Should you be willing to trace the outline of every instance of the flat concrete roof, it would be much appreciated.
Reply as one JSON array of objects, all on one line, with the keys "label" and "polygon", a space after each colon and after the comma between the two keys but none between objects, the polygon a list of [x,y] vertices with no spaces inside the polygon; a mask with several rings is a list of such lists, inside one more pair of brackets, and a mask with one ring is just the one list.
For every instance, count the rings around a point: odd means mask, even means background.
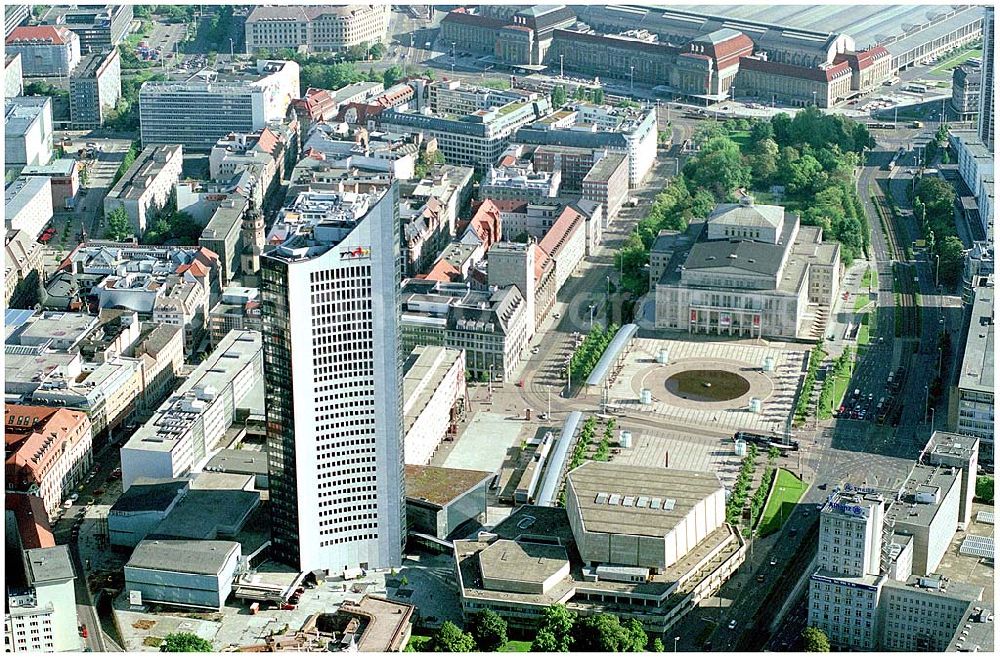
[{"label": "flat concrete roof", "polygon": [[207,540],[214,539],[218,536],[220,528],[228,528],[237,531],[260,502],[260,493],[240,490],[192,489],[174,508],[168,516],[148,536],[154,538],[193,540]]},{"label": "flat concrete roof", "polygon": [[170,506],[188,487],[188,481],[181,479],[162,479],[141,477],[136,479],[128,490],[122,493],[110,510],[116,512],[165,512]]},{"label": "flat concrete roof", "polygon": [[[941,507],[940,503],[946,498],[952,487],[957,485],[960,475],[947,466],[931,466],[916,464],[911,471],[903,487],[903,496],[902,501],[891,506],[886,513],[886,519],[893,518],[898,527],[901,524],[912,526],[930,526]],[[915,496],[919,493],[932,493],[935,487],[937,491],[937,503],[916,503]],[[955,531],[953,526],[950,531]]]},{"label": "flat concrete roof", "polygon": [[27,566],[27,577],[29,585],[33,586],[75,578],[75,574],[67,545],[58,545],[54,547],[30,549],[25,551]]},{"label": "flat concrete roof", "polygon": [[125,567],[131,568],[205,575],[214,575],[219,574],[233,551],[239,552],[239,543],[232,541],[198,541],[163,539],[147,539],[138,543]]},{"label": "flat concrete roof", "polygon": [[492,477],[493,473],[485,471],[460,469],[418,465],[405,465],[405,489],[407,499],[444,507],[486,480]]},{"label": "flat concrete roof", "polygon": [[403,391],[404,409],[404,434],[410,430],[426,407],[449,371],[462,356],[461,350],[431,345],[421,345],[416,347],[406,360],[404,367]]},{"label": "flat concrete roof", "polygon": [[268,475],[267,454],[266,450],[255,451],[235,449],[224,449],[218,452],[205,464],[203,471],[210,472],[260,475]]},{"label": "flat concrete roof", "polygon": [[990,393],[994,393],[994,337],[993,314],[994,288],[990,285],[975,287],[969,329],[965,347],[959,384],[960,389]]},{"label": "flat concrete roof", "polygon": [[[687,471],[655,467],[643,467],[605,462],[587,462],[567,474],[567,486],[575,493],[580,516],[586,531],[619,535],[632,535],[662,537],[669,533],[697,504],[724,488],[716,473]],[[661,505],[657,510],[651,507],[657,503]]]},{"label": "flat concrete roof", "polygon": [[565,547],[558,545],[506,540],[498,540],[479,553],[480,569],[484,578],[499,579],[521,583],[537,584],[542,583],[567,565],[569,558]]}]

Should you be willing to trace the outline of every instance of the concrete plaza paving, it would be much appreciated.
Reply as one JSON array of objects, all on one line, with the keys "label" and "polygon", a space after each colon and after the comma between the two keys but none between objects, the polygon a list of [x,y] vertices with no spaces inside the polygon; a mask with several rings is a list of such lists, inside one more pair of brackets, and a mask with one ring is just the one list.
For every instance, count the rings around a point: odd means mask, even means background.
[{"label": "concrete plaza paving", "polygon": [[524,432],[526,437],[535,427],[511,414],[481,411],[474,416],[466,429],[455,442],[441,464],[433,463],[449,468],[476,470],[492,472],[499,471],[511,447],[519,444],[519,439]]},{"label": "concrete plaza paving", "polygon": [[[732,486],[739,471],[740,458],[735,455],[733,442],[724,438],[713,439],[677,432],[647,432],[637,429],[632,429],[632,447],[622,449],[612,457],[612,461],[630,465],[649,466],[664,466],[669,456],[669,468],[680,470],[713,472],[717,474],[727,488]],[[629,429],[627,421],[622,424],[623,429]]]},{"label": "concrete plaza paving", "polygon": [[[806,366],[808,350],[806,345],[752,341],[729,341],[650,339],[636,339],[618,375],[609,387],[608,402],[633,412],[640,411],[653,417],[698,427],[717,427],[723,432],[739,429],[770,431],[781,430],[792,412],[796,391]],[[699,402],[683,398],[667,391],[664,383],[671,374],[685,370],[708,368],[724,370],[743,375],[750,384],[750,390],[744,395],[726,402]],[[648,406],[640,403],[640,392],[644,387],[652,391],[652,402]],[[754,397],[761,399],[761,412],[749,411],[749,400]],[[656,360],[661,348],[668,350],[668,363],[660,364]],[[766,357],[774,359],[774,371],[762,371]]]}]

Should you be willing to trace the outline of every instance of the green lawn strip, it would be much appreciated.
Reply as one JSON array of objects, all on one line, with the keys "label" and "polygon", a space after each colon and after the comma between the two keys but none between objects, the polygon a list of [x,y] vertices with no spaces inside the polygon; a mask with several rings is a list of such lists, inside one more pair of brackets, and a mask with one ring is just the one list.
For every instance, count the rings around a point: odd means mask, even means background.
[{"label": "green lawn strip", "polygon": [[854,303],[853,310],[856,313],[865,306],[869,304],[870,300],[869,296],[866,294],[861,294],[856,296]]},{"label": "green lawn strip", "polygon": [[530,641],[509,640],[500,650],[500,652],[530,652],[532,642]]},{"label": "green lawn strip", "polygon": [[773,491],[766,504],[760,529],[759,536],[763,537],[779,530],[783,522],[788,520],[792,516],[795,506],[806,490],[806,484],[790,472],[784,469],[779,469]]},{"label": "green lawn strip", "polygon": [[862,279],[862,285],[867,288],[870,288],[874,286],[876,282],[876,271],[870,268],[866,270],[864,275]]},{"label": "green lawn strip", "polygon": [[749,141],[750,134],[749,131],[733,131],[729,133],[729,138],[733,141],[738,144],[741,150],[746,146]]},{"label": "green lawn strip", "polygon": [[943,73],[948,72],[960,65],[969,59],[982,56],[982,48],[973,48],[962,51],[931,69],[931,73]]}]

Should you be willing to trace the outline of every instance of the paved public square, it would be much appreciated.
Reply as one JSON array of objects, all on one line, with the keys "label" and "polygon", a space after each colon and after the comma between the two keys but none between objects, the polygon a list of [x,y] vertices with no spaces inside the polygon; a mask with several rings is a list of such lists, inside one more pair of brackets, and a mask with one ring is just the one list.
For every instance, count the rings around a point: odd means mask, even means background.
[{"label": "paved public square", "polygon": [[[732,341],[648,339],[635,339],[620,373],[610,384],[608,400],[610,404],[649,414],[654,417],[684,423],[692,426],[717,427],[721,430],[750,429],[765,431],[781,431],[792,412],[797,388],[807,362],[808,351],[807,346],[763,341]],[[695,369],[717,369],[739,374],[749,382],[750,388],[745,394],[725,402],[700,402],[683,398],[668,391],[664,383],[668,377],[679,372]],[[640,390],[649,388],[653,399],[647,406],[640,403]],[[761,412],[750,412],[750,398],[761,400]],[[658,363],[657,358],[662,348],[667,350],[668,360],[665,364]],[[763,366],[768,357],[773,358],[774,370],[765,371]]]}]

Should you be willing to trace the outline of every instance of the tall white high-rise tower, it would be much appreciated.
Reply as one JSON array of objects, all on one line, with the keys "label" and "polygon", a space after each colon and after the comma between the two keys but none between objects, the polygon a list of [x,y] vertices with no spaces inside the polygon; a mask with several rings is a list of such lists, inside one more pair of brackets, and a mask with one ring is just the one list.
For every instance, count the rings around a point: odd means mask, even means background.
[{"label": "tall white high-rise tower", "polygon": [[278,557],[301,570],[325,569],[335,574],[353,568],[385,568],[399,566],[405,533],[401,383],[398,189],[395,184],[381,195],[303,191],[283,212],[269,234],[284,241],[263,255],[261,273],[269,473],[274,547]]}]

